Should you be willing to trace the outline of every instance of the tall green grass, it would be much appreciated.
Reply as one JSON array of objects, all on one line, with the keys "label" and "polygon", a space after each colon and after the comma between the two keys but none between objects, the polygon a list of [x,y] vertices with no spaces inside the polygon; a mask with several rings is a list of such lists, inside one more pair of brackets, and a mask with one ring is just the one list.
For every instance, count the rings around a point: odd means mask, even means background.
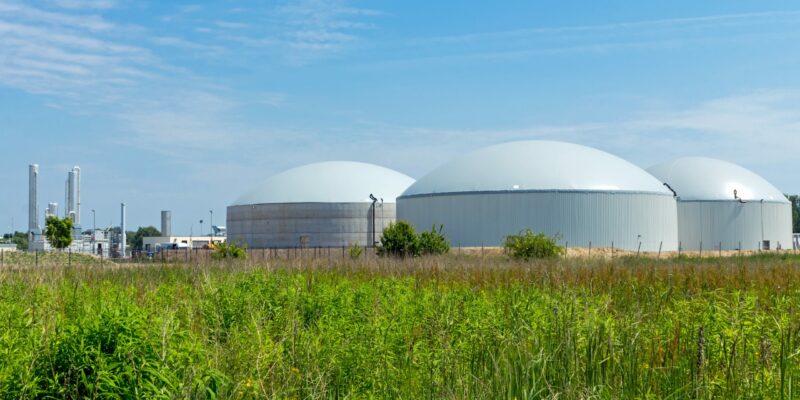
[{"label": "tall green grass", "polygon": [[408,260],[374,259],[369,262],[314,260],[279,261],[260,263],[165,264],[120,266],[75,264],[70,269],[54,260],[46,267],[8,266],[0,272],[0,398],[419,398],[700,399],[723,398],[783,399],[800,398],[800,260],[786,255],[721,259],[555,259],[527,263],[508,261],[499,257],[449,256]]}]

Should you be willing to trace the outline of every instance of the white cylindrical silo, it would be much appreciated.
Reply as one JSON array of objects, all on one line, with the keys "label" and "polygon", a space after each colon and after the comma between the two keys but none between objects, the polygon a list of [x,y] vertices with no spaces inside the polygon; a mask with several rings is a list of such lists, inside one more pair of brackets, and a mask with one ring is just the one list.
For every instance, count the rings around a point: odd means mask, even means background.
[{"label": "white cylindrical silo", "polygon": [[737,165],[720,160],[700,157],[687,157],[673,160],[651,167],[648,171],[672,188],[677,195],[678,209],[679,239],[684,250],[706,249],[711,250],[748,250],[786,248],[792,248],[792,226],[791,205],[782,192],[758,175]]},{"label": "white cylindrical silo", "polygon": [[589,147],[560,142],[531,140],[507,143],[487,147],[449,161],[421,178],[398,198],[398,219],[409,220],[419,231],[442,225],[444,233],[454,246],[498,246],[503,244],[506,237],[526,229],[560,237],[560,243],[572,247],[613,247],[621,249],[651,251],[677,249],[676,203],[672,193],[655,178],[640,168],[620,158]]},{"label": "white cylindrical silo", "polygon": [[[395,198],[412,183],[413,179],[403,174],[380,166],[356,162],[335,161],[311,164],[288,170],[271,177],[227,208],[228,240],[245,244],[250,248],[336,247],[347,246],[356,243],[363,246],[369,246],[374,238],[378,241],[383,228],[395,219]],[[374,204],[369,195],[373,196],[378,200]]]}]

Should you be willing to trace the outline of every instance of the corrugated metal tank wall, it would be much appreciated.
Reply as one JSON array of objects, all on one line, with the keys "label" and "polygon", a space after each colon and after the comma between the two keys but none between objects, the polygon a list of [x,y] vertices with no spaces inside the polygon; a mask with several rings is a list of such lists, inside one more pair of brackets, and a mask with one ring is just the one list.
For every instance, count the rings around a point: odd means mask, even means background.
[{"label": "corrugated metal tank wall", "polygon": [[[335,247],[348,246],[354,243],[364,246],[370,245],[372,234],[372,203],[284,203],[282,204],[266,204],[229,206],[227,210],[227,224],[229,240],[245,244],[250,248],[292,248],[300,246],[317,247]],[[395,220],[396,208],[394,202],[376,206],[375,235],[376,240],[380,240],[380,234],[384,227]]]},{"label": "corrugated metal tank wall", "polygon": [[743,203],[732,201],[678,201],[679,239],[683,250],[699,250],[702,242],[702,249],[719,250],[721,244],[723,250],[738,250],[741,242],[741,250],[758,250],[762,241],[762,220],[763,222],[763,240],[770,240],[770,249],[774,250],[779,243],[783,249],[790,249],[792,245],[791,207],[790,203],[763,202],[763,220],[762,216],[762,204],[759,200]]},{"label": "corrugated metal tank wall", "polygon": [[454,246],[500,246],[507,235],[516,233],[527,228],[550,235],[561,234],[561,244],[568,242],[570,247],[601,247],[612,247],[636,251],[641,241],[642,251],[658,251],[660,245],[663,251],[677,251],[678,234],[676,201],[672,196],[646,193],[598,192],[581,192],[511,192],[467,193],[408,196],[398,198],[398,219],[410,221],[418,230],[427,230],[432,226],[442,224],[444,233]]}]

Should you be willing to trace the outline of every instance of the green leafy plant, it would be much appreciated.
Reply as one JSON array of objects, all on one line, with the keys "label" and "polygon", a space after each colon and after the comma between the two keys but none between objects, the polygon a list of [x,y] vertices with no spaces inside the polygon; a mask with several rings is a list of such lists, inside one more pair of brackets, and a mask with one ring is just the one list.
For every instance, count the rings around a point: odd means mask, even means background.
[{"label": "green leafy plant", "polygon": [[412,225],[405,221],[401,220],[390,224],[383,232],[381,239],[381,244],[379,251],[379,255],[388,255],[400,257],[413,256],[419,255],[419,239]]},{"label": "green leafy plant", "polygon": [[550,237],[542,233],[534,233],[529,228],[516,235],[507,235],[504,245],[505,250],[512,258],[524,260],[528,260],[536,258],[545,258],[558,256],[564,253],[564,248],[556,244],[558,237]]},{"label": "green leafy plant", "polygon": [[349,248],[349,254],[350,258],[354,260],[358,259],[363,255],[364,251],[364,247],[360,246],[357,242],[353,242]]},{"label": "green leafy plant", "polygon": [[46,219],[46,226],[44,234],[51,246],[57,249],[61,250],[69,246],[73,240],[72,234],[73,224],[72,220],[68,218],[61,219],[57,217],[51,216]]},{"label": "green leafy plant", "polygon": [[215,244],[216,248],[211,254],[212,258],[217,259],[247,259],[246,247],[243,245],[239,245],[235,243],[230,243],[224,242],[222,243]]},{"label": "green leafy plant", "polygon": [[443,225],[439,225],[438,230],[434,224],[430,231],[425,231],[419,234],[418,243],[419,253],[422,255],[439,255],[448,253],[450,249],[450,243],[442,233]]}]

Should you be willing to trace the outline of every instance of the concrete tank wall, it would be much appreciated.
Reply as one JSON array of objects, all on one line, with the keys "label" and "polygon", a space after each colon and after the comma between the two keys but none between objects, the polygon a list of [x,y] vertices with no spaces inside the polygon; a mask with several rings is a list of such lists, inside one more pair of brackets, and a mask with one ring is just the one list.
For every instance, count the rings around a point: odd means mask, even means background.
[{"label": "concrete tank wall", "polygon": [[[303,245],[310,247],[334,247],[349,246],[354,243],[364,246],[370,245],[372,236],[372,203],[298,203],[264,204],[228,206],[227,213],[228,240],[245,244],[250,248],[291,248]],[[380,234],[387,225],[395,220],[397,206],[393,203],[376,204],[375,239],[380,241]]]},{"label": "concrete tank wall", "polygon": [[398,219],[410,221],[418,230],[428,230],[431,226],[442,224],[444,233],[454,246],[501,246],[507,235],[529,228],[535,232],[543,232],[549,235],[561,234],[560,244],[568,243],[570,247],[599,247],[612,247],[636,251],[641,241],[641,251],[658,251],[660,245],[664,251],[677,251],[678,243],[677,208],[675,199],[670,195],[643,192],[551,191],[510,191],[401,196],[398,200]]},{"label": "concrete tank wall", "polygon": [[779,244],[784,249],[792,249],[792,227],[791,204],[787,203],[753,201],[742,203],[735,201],[678,201],[679,239],[683,250],[699,250],[702,242],[702,249],[719,250],[721,244],[723,250],[738,250],[741,242],[741,250],[758,250],[763,239],[770,241],[770,249],[775,250]]}]

